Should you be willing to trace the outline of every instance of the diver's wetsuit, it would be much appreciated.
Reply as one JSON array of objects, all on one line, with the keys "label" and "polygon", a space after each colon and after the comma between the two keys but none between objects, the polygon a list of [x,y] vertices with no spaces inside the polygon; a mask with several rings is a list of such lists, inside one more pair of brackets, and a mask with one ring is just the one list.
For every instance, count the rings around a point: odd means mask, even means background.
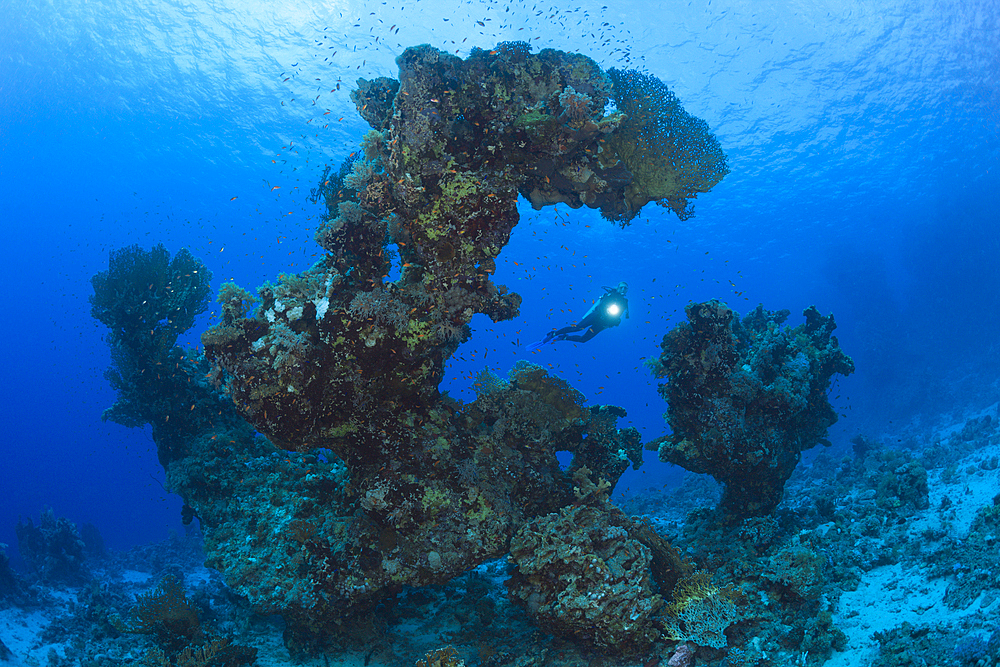
[{"label": "diver's wetsuit", "polygon": [[[628,301],[624,294],[627,290],[627,285],[620,283],[618,288],[605,287],[606,292],[598,302],[594,304],[576,325],[567,326],[549,333],[544,342],[566,340],[577,342],[586,342],[605,329],[620,325],[622,317],[628,318]],[[579,336],[568,335],[585,329],[585,333]]]}]

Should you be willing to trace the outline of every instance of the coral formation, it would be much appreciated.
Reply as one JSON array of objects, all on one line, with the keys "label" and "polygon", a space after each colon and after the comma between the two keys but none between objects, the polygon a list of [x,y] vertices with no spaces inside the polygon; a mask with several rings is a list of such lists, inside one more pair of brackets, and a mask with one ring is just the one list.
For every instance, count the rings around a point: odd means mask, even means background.
[{"label": "coral formation", "polygon": [[805,600],[814,600],[819,598],[822,593],[824,581],[824,557],[803,545],[789,545],[771,557],[768,569],[761,574],[763,579],[786,587],[789,593]]},{"label": "coral formation", "polygon": [[480,371],[476,376],[473,382],[473,388],[475,389],[477,396],[485,395],[493,391],[506,389],[509,386],[507,382],[498,375],[487,368]]},{"label": "coral formation", "polygon": [[859,434],[851,440],[855,454],[854,460],[840,473],[845,477],[854,474],[864,476],[866,482],[873,486],[876,492],[875,501],[879,508],[891,514],[911,513],[915,510],[927,509],[929,505],[927,471],[923,462],[914,459],[910,453],[904,450],[887,449]]},{"label": "coral formation", "polygon": [[35,526],[31,519],[19,520],[15,527],[19,551],[27,567],[40,581],[48,583],[75,584],[82,584],[89,576],[85,562],[84,545],[75,524],[64,518],[57,518],[51,509],[41,511],[39,526]]},{"label": "coral formation", "polygon": [[671,595],[672,599],[665,609],[665,635],[673,640],[693,643],[698,646],[720,649],[726,647],[728,643],[725,633],[728,628],[746,617],[740,607],[737,597],[732,590],[714,585],[706,572],[697,572],[678,581]]},{"label": "coral formation", "polygon": [[[521,364],[493,391],[468,406],[443,400],[407,410],[385,398],[380,403],[386,422],[358,426],[326,441],[330,447],[317,451],[281,453],[242,420],[209,380],[225,381],[226,375],[207,372],[205,358],[187,351],[171,370],[186,379],[160,383],[155,400],[162,406],[179,406],[178,413],[200,415],[199,419],[164,419],[154,434],[161,449],[165,443],[183,442],[162,454],[169,488],[180,494],[205,531],[208,562],[224,573],[231,587],[251,601],[261,613],[282,613],[289,623],[289,646],[303,652],[351,615],[407,586],[442,582],[504,552],[515,528],[529,518],[573,501],[571,474],[586,461],[614,482],[631,462],[640,462],[641,447],[636,429],[617,430],[615,423],[624,410],[602,406],[584,407],[582,395],[535,365]],[[219,328],[267,324],[274,337],[266,358],[277,364],[293,364],[290,358],[307,359],[295,329],[302,302],[280,298],[289,284],[301,291],[317,289],[307,276],[282,276],[278,285],[262,287],[261,320],[239,322],[251,304],[247,294],[228,284],[219,296],[224,309]],[[570,451],[575,458],[568,471],[561,470],[555,452]],[[351,450],[367,438],[371,451]],[[386,428],[378,436],[362,426]]]},{"label": "coral formation", "polygon": [[457,651],[453,647],[449,646],[442,649],[438,649],[427,653],[423,659],[417,660],[414,667],[464,667],[465,663],[458,655]]},{"label": "coral formation", "polygon": [[233,644],[228,638],[212,640],[200,646],[188,646],[171,657],[166,651],[156,648],[146,654],[140,663],[147,667],[240,667],[254,664],[256,660],[257,649]]},{"label": "coral formation", "polygon": [[[530,55],[527,45],[513,42],[490,52],[475,49],[466,61],[426,46],[409,48],[398,58],[399,80],[360,81],[354,100],[374,128],[364,139],[364,156],[343,166],[336,178],[325,177],[313,197],[325,200],[330,214],[315,236],[329,254],[308,271],[261,288],[258,315],[223,322],[202,336],[210,357],[227,370],[227,387],[248,420],[282,448],[299,450],[328,445],[345,458],[378,451],[375,442],[397,429],[400,411],[412,411],[412,419],[426,420],[428,408],[436,403],[444,363],[466,337],[471,316],[483,312],[497,322],[517,315],[520,298],[490,281],[496,259],[517,221],[516,200],[519,190],[537,206],[558,202],[596,207],[615,217],[623,206],[634,213],[642,204],[623,204],[627,185],[634,200],[652,201],[668,195],[647,194],[617,162],[604,170],[598,163],[601,145],[625,119],[620,113],[603,114],[612,93],[611,79],[588,57],[549,50]],[[402,278],[389,284],[390,243],[399,248]],[[336,444],[350,433],[351,453]],[[683,139],[677,138],[672,159],[678,162]],[[644,163],[667,160],[664,150]]]},{"label": "coral formation", "polygon": [[95,293],[91,296],[92,315],[109,328],[110,345],[124,347],[131,355],[150,360],[160,360],[174,345],[178,335],[192,326],[195,317],[206,308],[210,292],[211,273],[187,249],[182,249],[172,258],[161,243],[147,252],[136,246],[113,250],[110,255],[108,270],[97,273],[90,279]]},{"label": "coral formation", "polygon": [[[528,521],[575,503],[573,475],[586,468],[613,487],[626,467],[642,463],[638,431],[616,427],[626,411],[613,406],[590,406],[566,382],[531,364],[518,364],[506,380],[485,375],[477,400],[465,405],[438,392],[446,361],[470,335],[469,322],[480,313],[498,322],[516,317],[521,298],[491,280],[496,260],[516,223],[519,192],[537,207],[558,202],[595,208],[623,223],[646,202],[694,195],[635,178],[627,166],[649,163],[599,157],[619,126],[642,132],[620,112],[604,112],[615,92],[610,78],[589,57],[550,49],[534,55],[526,43],[505,43],[490,51],[476,49],[464,60],[425,45],[407,49],[398,57],[399,79],[361,80],[352,98],[372,129],[335,174],[328,168],[311,196],[328,209],[315,237],[325,253],[312,268],[263,285],[254,296],[230,283],[220,289],[221,318],[202,337],[206,354],[178,350],[172,342],[205,306],[208,270],[183,250],[170,263],[163,247],[113,252],[109,270],[94,277],[94,316],[110,326],[115,365],[110,377],[120,398],[107,417],[128,426],[150,423],[170,489],[184,498],[186,521],[197,516],[206,536],[207,561],[262,613],[282,613],[288,625],[285,641],[297,655],[329,639],[331,631],[405,587],[440,583],[506,552],[511,536]],[[673,582],[668,551],[648,525],[639,525],[654,574]],[[675,143],[676,155],[661,158],[682,164],[692,156]],[[388,281],[397,252],[402,276]],[[560,467],[556,452],[572,454],[570,466]]]},{"label": "coral formation", "polygon": [[[483,312],[497,322],[517,315],[520,298],[490,281],[496,259],[517,221],[516,202],[519,191],[537,206],[560,202],[599,208],[615,218],[623,207],[635,213],[642,204],[623,204],[627,185],[632,199],[649,201],[667,196],[646,193],[617,162],[604,170],[596,158],[624,118],[620,113],[603,114],[613,92],[610,80],[590,58],[548,49],[533,56],[526,45],[514,43],[487,52],[476,48],[466,61],[427,46],[409,48],[398,58],[399,80],[361,81],[353,99],[374,129],[364,138],[364,156],[344,165],[336,178],[327,175],[313,196],[326,202],[330,215],[316,232],[316,239],[329,254],[308,271],[261,289],[258,315],[220,324],[203,336],[210,357],[228,371],[227,386],[248,420],[282,448],[301,450],[325,445],[350,432],[355,450],[370,450],[372,423],[380,441],[402,408],[421,413],[436,402],[444,363],[466,337],[472,316]],[[386,284],[390,266],[389,244],[398,247],[403,273],[399,280]],[[371,413],[365,424],[356,423],[359,412]],[[677,138],[675,162],[684,140]]]},{"label": "coral formation", "polygon": [[358,88],[350,92],[350,97],[357,107],[362,118],[378,131],[387,127],[392,114],[393,102],[399,89],[399,81],[386,77],[380,77],[371,82],[360,78],[357,82]]},{"label": "coral formation", "polygon": [[610,652],[632,655],[645,651],[660,636],[653,619],[662,602],[652,575],[652,552],[632,531],[633,522],[606,500],[607,482],[594,483],[589,476],[590,470],[584,467],[576,472],[578,503],[525,524],[511,540],[510,557],[516,568],[507,584],[509,592],[547,632],[584,641]]},{"label": "coral formation", "polygon": [[120,632],[150,635],[157,646],[143,657],[142,664],[151,667],[236,667],[253,664],[256,660],[257,649],[232,643],[228,638],[218,638],[207,636],[202,627],[196,608],[185,594],[177,577],[168,574],[153,591],[137,595],[136,603],[126,618],[112,617],[110,622]]},{"label": "coral formation", "polygon": [[[172,259],[161,244],[147,251],[135,246],[111,251],[108,270],[93,275],[92,315],[110,328],[106,341],[111,349],[112,367],[104,374],[118,395],[116,403],[104,412],[103,418],[128,427],[138,427],[150,423],[160,462],[164,465],[183,456],[191,440],[217,423],[222,427],[243,421],[233,413],[230,400],[208,387],[205,379],[211,369],[203,357],[174,345],[177,337],[193,325],[195,317],[207,308],[212,273],[187,250],[181,249]],[[223,294],[231,297],[232,289],[224,289]]]},{"label": "coral formation", "polygon": [[607,72],[613,84],[614,98],[617,109],[625,115],[620,127],[605,142],[598,160],[600,165],[609,170],[621,164],[632,176],[632,180],[624,189],[617,209],[604,209],[603,214],[610,219],[627,221],[634,217],[647,202],[655,201],[673,210],[682,221],[694,215],[690,200],[714,187],[729,172],[726,156],[705,122],[687,113],[667,86],[656,77],[633,70],[620,70],[612,68]]},{"label": "coral formation", "polygon": [[854,371],[853,361],[841,351],[832,333],[836,326],[832,316],[822,317],[813,306],[804,311],[806,322],[794,328],[782,327],[789,311],[767,311],[760,306],[741,320],[726,304],[713,300],[686,306],[687,322],[682,322],[663,337],[661,357],[648,362],[656,377],[667,380],[659,385],[659,392],[668,403],[666,419],[673,432],[648,444],[646,448],[658,450],[660,460],[680,465],[693,472],[710,474],[726,486],[720,507],[724,513],[733,517],[768,514],[780,502],[784,484],[806,449],[826,443],[826,429],[838,419],[825,394],[835,373],[847,375]]},{"label": "coral formation", "polygon": [[161,647],[175,652],[202,637],[202,632],[197,612],[184,593],[178,578],[168,574],[153,591],[137,596],[136,603],[126,619],[112,619],[119,632],[125,632],[151,635]]},{"label": "coral formation", "polygon": [[949,632],[945,624],[916,625],[907,621],[892,629],[874,633],[873,638],[879,642],[879,654],[872,663],[876,667],[893,667],[916,664],[950,664],[962,667],[997,667],[1000,663],[1000,628],[988,628],[980,633]]},{"label": "coral formation", "polygon": [[18,578],[11,567],[6,551],[7,545],[0,542],[0,604],[6,599],[13,597],[18,590],[19,586]]},{"label": "coral formation", "polygon": [[1000,494],[996,494],[991,503],[980,508],[975,514],[968,534],[959,538],[946,540],[940,549],[925,557],[931,566],[929,575],[934,578],[953,577],[944,598],[945,603],[952,609],[965,609],[984,593],[992,597],[1000,596],[1000,582],[995,575],[1000,567],[1000,550],[996,547],[1000,541]]}]

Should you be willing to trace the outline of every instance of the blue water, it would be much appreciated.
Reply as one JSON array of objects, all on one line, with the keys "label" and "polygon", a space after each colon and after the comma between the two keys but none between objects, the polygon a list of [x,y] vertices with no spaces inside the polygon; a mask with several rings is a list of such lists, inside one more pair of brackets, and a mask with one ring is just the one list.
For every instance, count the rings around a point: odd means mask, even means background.
[{"label": "blue water", "polygon": [[[841,346],[857,362],[857,373],[834,387],[835,407],[846,416],[830,431],[836,443],[910,419],[996,399],[1000,336],[1000,12],[993,0],[829,2],[636,2],[553,4],[438,1],[363,3],[136,0],[4,0],[0,5],[0,175],[4,301],[3,426],[0,436],[0,542],[14,544],[13,524],[48,507],[73,521],[97,524],[110,547],[122,548],[180,532],[180,499],[165,493],[149,431],[129,430],[99,418],[115,398],[103,376],[110,360],[101,327],[89,314],[90,276],[107,267],[109,250],[128,245],[188,247],[214,271],[215,285],[231,279],[250,289],[280,273],[308,268],[320,250],[311,239],[320,211],[307,197],[327,161],[340,164],[367,129],[347,97],[357,77],[395,76],[394,58],[406,46],[425,43],[462,55],[507,39],[585,53],[605,67],[637,67],[666,81],[690,113],[707,121],[729,156],[731,175],[696,202],[696,215],[686,223],[652,205],[624,232],[590,211],[522,206],[522,219],[498,264],[495,280],[524,295],[521,319],[493,326],[484,316],[450,365],[446,389],[469,398],[469,376],[486,365],[505,373],[529,343],[584,313],[603,286],[629,281],[631,318],[585,345],[547,346],[529,357],[553,368],[596,402],[622,405],[647,441],[663,433],[663,405],[643,364],[690,300],[721,299],[743,313],[756,305],[793,311],[792,325],[808,304],[836,315]],[[670,482],[677,472],[648,455],[643,471],[624,477],[615,496]],[[205,315],[185,340],[191,346],[211,320]]]}]

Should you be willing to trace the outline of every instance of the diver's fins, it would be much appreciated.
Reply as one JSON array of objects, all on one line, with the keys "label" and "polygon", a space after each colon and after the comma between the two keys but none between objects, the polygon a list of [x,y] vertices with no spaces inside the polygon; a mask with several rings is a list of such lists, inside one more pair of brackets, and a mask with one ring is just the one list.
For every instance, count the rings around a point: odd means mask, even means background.
[{"label": "diver's fins", "polygon": [[526,346],[526,352],[532,352],[537,350],[543,347],[547,343],[551,342],[551,339],[545,340],[544,338],[543,340],[537,341]]},{"label": "diver's fins", "polygon": [[531,352],[535,351],[543,347],[544,345],[565,339],[565,335],[553,335],[554,333],[547,335],[545,339],[532,343],[526,346],[526,351]]}]

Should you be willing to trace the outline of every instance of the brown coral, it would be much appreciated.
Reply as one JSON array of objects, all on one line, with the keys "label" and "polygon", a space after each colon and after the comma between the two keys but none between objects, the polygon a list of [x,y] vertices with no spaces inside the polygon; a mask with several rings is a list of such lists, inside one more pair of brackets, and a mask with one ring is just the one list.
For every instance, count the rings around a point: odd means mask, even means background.
[{"label": "brown coral", "polygon": [[606,496],[607,483],[592,481],[585,467],[576,473],[578,504],[534,520],[520,529],[511,542],[509,558],[517,567],[507,584],[509,592],[545,630],[557,635],[584,640],[607,651],[628,655],[636,655],[646,650],[659,636],[653,618],[662,603],[652,576],[653,557],[648,546],[635,537],[633,523],[609,503]]},{"label": "brown coral", "polygon": [[156,642],[168,650],[177,650],[201,636],[201,629],[197,611],[184,594],[179,580],[174,575],[166,575],[154,590],[137,595],[136,603],[125,620],[115,620],[118,631],[152,635]]},{"label": "brown coral", "polygon": [[465,667],[465,662],[458,656],[458,652],[451,646],[428,652],[423,659],[416,660],[415,667]]}]

